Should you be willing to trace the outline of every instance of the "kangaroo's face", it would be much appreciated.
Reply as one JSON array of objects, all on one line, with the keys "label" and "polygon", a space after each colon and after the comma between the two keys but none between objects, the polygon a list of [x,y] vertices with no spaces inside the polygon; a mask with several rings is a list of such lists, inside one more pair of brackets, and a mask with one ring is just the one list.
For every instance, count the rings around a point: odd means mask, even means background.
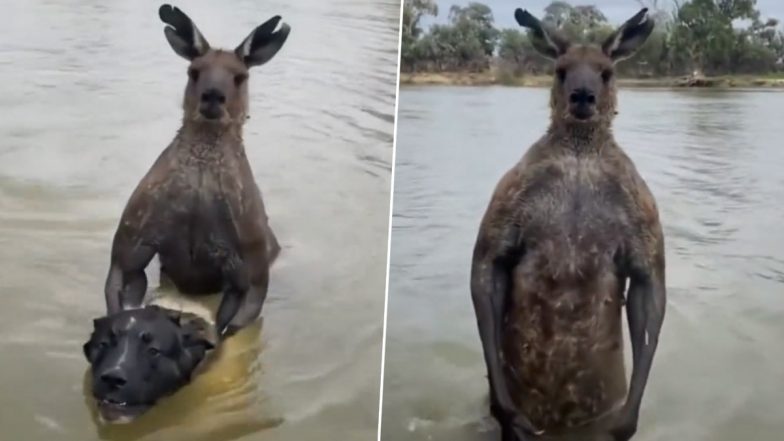
[{"label": "kangaroo's face", "polygon": [[262,65],[272,59],[284,44],[290,31],[290,27],[284,23],[278,28],[281,17],[276,15],[256,28],[232,51],[217,49],[212,49],[193,21],[178,8],[163,4],[159,10],[160,19],[168,25],[164,30],[165,35],[174,52],[191,62],[188,71],[188,79],[183,102],[185,120],[215,123],[242,123],[246,117],[248,104],[247,81],[250,67]]},{"label": "kangaroo's face", "polygon": [[204,55],[193,59],[188,69],[188,80],[185,92],[183,105],[186,119],[199,120],[203,119],[218,121],[225,120],[242,121],[247,113],[248,93],[247,85],[248,69],[235,53],[219,50],[210,50]]},{"label": "kangaroo's face", "polygon": [[518,8],[515,12],[515,18],[520,25],[529,29],[533,47],[544,56],[555,61],[555,77],[551,97],[551,105],[554,119],[570,122],[585,123],[611,120],[615,113],[614,64],[633,55],[645,42],[653,30],[655,22],[647,16],[647,8],[644,8],[618,28],[601,46],[587,45],[573,45],[555,32],[546,28],[539,20],[526,11]]},{"label": "kangaroo's face", "polygon": [[555,80],[553,87],[551,104],[555,113],[565,119],[571,119],[577,121],[590,121],[604,116],[613,114],[615,105],[614,74],[613,61],[598,48],[590,46],[576,46],[570,48],[556,60],[555,71]]}]

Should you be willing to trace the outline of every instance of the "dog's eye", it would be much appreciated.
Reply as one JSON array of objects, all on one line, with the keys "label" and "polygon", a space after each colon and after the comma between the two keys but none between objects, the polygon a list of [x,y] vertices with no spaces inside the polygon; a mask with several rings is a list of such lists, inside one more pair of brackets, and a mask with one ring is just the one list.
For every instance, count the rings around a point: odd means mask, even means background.
[{"label": "dog's eye", "polygon": [[239,86],[247,80],[248,76],[249,75],[242,73],[244,74],[238,74],[234,76],[234,81],[235,85],[239,87]]},{"label": "dog's eye", "polygon": [[149,347],[147,350],[148,354],[154,357],[156,357],[160,355],[160,351],[156,348],[152,347]]},{"label": "dog's eye", "polygon": [[189,68],[188,71],[188,75],[190,79],[194,81],[198,81],[199,76],[199,72],[197,69],[193,68]]},{"label": "dog's eye", "polygon": [[99,349],[105,349],[109,347],[109,343],[106,341],[101,341],[98,345]]}]

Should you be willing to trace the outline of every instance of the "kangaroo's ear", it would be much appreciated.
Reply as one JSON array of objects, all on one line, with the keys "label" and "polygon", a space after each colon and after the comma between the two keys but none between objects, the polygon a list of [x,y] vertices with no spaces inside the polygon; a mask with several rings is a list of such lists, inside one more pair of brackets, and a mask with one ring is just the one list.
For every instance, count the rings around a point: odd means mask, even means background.
[{"label": "kangaroo's ear", "polygon": [[290,26],[285,23],[281,23],[280,28],[276,30],[281,19],[281,16],[274,16],[253,30],[234,51],[238,57],[245,63],[247,67],[258,66],[264,64],[273,58],[281,48],[285,42],[291,30]]},{"label": "kangaroo's ear", "polygon": [[619,27],[617,30],[606,39],[602,46],[604,53],[616,62],[631,57],[645,42],[652,32],[655,25],[654,20],[649,17],[647,8],[643,8],[636,14]]},{"label": "kangaroo's ear", "polygon": [[541,54],[550,59],[555,59],[564,54],[568,50],[570,45],[568,41],[560,36],[556,31],[546,29],[539,19],[535,17],[526,10],[519,8],[515,10],[515,18],[519,25],[529,29],[532,46]]},{"label": "kangaroo's ear", "polygon": [[162,21],[168,25],[164,29],[165,36],[175,53],[188,60],[192,60],[205,54],[210,48],[207,41],[190,18],[178,8],[165,4],[159,8],[159,16]]}]

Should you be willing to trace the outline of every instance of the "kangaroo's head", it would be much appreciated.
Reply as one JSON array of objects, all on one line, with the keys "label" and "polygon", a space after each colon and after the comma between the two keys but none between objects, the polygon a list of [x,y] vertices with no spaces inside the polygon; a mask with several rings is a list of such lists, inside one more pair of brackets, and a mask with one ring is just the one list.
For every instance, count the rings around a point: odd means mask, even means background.
[{"label": "kangaroo's head", "polygon": [[187,85],[185,91],[183,104],[185,121],[213,124],[242,124],[245,120],[248,108],[248,75],[250,67],[262,65],[272,59],[284,44],[291,28],[283,22],[278,29],[281,17],[274,16],[256,28],[232,51],[212,48],[191,19],[178,8],[164,4],[159,9],[160,19],[168,25],[164,30],[165,36],[175,53],[189,61]]},{"label": "kangaroo's head", "polygon": [[553,30],[547,28],[536,18],[528,12],[518,8],[515,12],[515,18],[519,25],[529,29],[532,45],[540,53],[555,62],[555,77],[551,94],[552,118],[557,121],[582,124],[599,123],[609,123],[615,114],[616,96],[614,65],[619,61],[630,57],[640,48],[650,35],[654,27],[654,21],[647,15],[648,9],[644,8],[614,31],[600,46],[579,44],[573,44]]}]

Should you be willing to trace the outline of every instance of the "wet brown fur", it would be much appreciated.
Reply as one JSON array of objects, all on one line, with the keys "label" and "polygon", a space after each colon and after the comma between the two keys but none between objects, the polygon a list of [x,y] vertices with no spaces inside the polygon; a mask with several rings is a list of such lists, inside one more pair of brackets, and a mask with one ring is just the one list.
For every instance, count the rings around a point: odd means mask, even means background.
[{"label": "wet brown fur", "polygon": [[[632,162],[615,141],[610,127],[616,112],[616,88],[611,75],[596,96],[596,114],[588,121],[577,121],[569,111],[569,91],[564,89],[564,81],[555,80],[551,93],[551,123],[549,129],[501,179],[482,220],[475,248],[472,272],[472,290],[476,308],[493,285],[510,293],[502,305],[490,300],[501,316],[499,358],[505,384],[513,404],[537,430],[553,433],[584,424],[621,408],[627,396],[621,312],[624,304],[627,278],[640,271],[664,282],[664,239],[654,198]],[[597,75],[612,73],[613,63],[599,47],[572,46],[556,59],[557,77],[587,67]],[[493,411],[503,426],[508,415],[499,414],[499,392],[492,390]]]},{"label": "wet brown fur", "polygon": [[[148,284],[143,270],[156,254],[160,260],[162,283],[171,282],[184,294],[224,293],[216,320],[218,331],[229,335],[257,318],[267,294],[270,266],[280,252],[280,246],[269,225],[265,207],[245,152],[242,135],[248,107],[247,76],[250,63],[242,61],[241,52],[211,49],[201,35],[202,46],[186,44],[191,35],[189,19],[177,9],[164,5],[161,9],[161,17],[180,26],[170,43],[177,53],[189,59],[188,80],[184,95],[182,125],[171,143],[161,154],[133,192],[122,214],[112,245],[111,266],[106,283],[107,310],[110,314],[119,310],[137,307],[141,304]],[[200,111],[205,90],[220,90],[224,97],[220,107],[220,118],[206,119]]]},{"label": "wet brown fur", "polygon": [[497,188],[481,228],[486,231],[490,242],[494,231],[506,229],[508,223],[519,224],[519,235],[526,238],[524,257],[513,267],[511,303],[505,318],[503,352],[512,396],[537,427],[548,430],[579,425],[595,418],[621,404],[627,392],[623,357],[621,308],[624,300],[625,278],[620,274],[627,258],[654,264],[662,238],[655,201],[630,160],[611,138],[608,127],[576,127],[576,135],[558,120],[552,130],[533,146],[517,166],[506,175]]}]

